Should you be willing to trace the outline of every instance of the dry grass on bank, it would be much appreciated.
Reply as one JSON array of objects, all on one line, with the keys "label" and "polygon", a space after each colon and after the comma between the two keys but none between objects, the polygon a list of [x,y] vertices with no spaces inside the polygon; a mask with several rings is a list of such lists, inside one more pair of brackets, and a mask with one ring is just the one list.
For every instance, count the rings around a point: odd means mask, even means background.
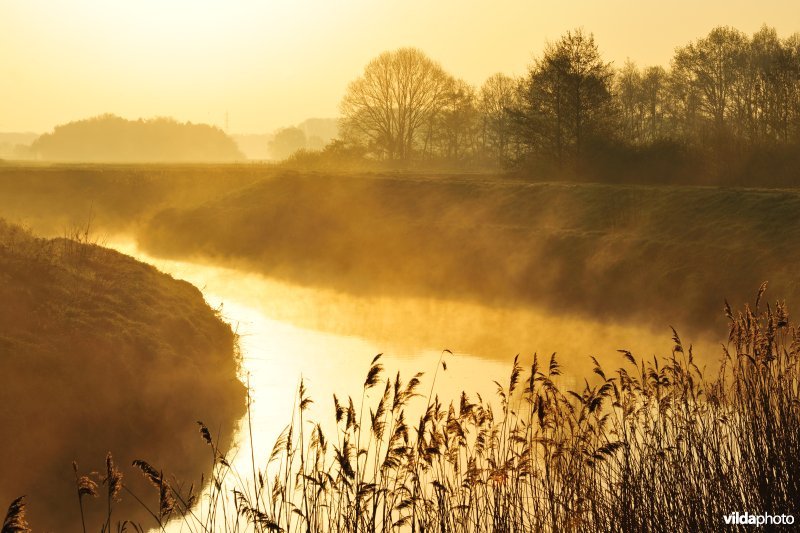
[{"label": "dry grass on bank", "polygon": [[[142,461],[136,463],[155,491],[139,496],[143,502],[159,502],[149,507],[154,526],[162,527],[169,519],[182,520],[189,531],[440,531],[710,531],[719,529],[732,511],[792,515],[800,498],[800,330],[790,322],[784,304],[763,305],[763,286],[754,305],[736,313],[726,309],[731,329],[719,375],[706,377],[676,333],[670,356],[644,361],[623,350],[623,365],[612,373],[597,366],[581,391],[566,391],[557,384],[560,366],[555,358],[535,359],[531,368],[523,369],[515,358],[508,383],[497,384],[497,401],[464,394],[446,403],[435,394],[435,379],[424,385],[420,373],[405,382],[399,375],[385,378],[379,355],[371,363],[360,398],[333,399],[337,433],[328,435],[305,414],[312,400],[301,383],[292,420],[276,443],[268,463],[245,473],[233,470],[203,424],[200,432],[213,452],[214,472],[196,508],[197,492]],[[410,403],[415,397],[426,406],[419,417],[410,415]]]}]

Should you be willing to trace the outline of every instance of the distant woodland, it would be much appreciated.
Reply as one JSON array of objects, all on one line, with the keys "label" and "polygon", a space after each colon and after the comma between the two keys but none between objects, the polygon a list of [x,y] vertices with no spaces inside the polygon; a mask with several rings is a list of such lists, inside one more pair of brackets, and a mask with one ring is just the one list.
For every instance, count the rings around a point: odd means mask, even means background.
[{"label": "distant woodland", "polygon": [[244,158],[234,141],[218,128],[204,124],[180,123],[170,118],[142,119],[132,121],[109,114],[57,126],[52,133],[43,135],[33,142],[30,150],[35,157],[44,160],[74,162],[224,162],[239,160]]},{"label": "distant woodland", "polygon": [[30,158],[30,145],[39,135],[32,133],[4,133],[0,132],[0,159],[13,159],[22,160]]},{"label": "distant woodland", "polygon": [[310,164],[328,159],[345,161],[365,157],[404,166],[433,162],[514,169],[534,176],[644,182],[703,182],[747,185],[753,183],[779,185],[800,183],[800,33],[781,39],[773,28],[764,27],[751,37],[731,27],[718,27],[702,38],[677,48],[669,68],[637,65],[629,61],[618,68],[604,60],[592,34],[579,28],[546,45],[521,78],[495,73],[478,88],[453,76],[419,50],[410,47],[383,53],[371,61],[348,88],[341,104],[341,140],[318,155],[298,154],[295,162]]},{"label": "distant woodland", "polygon": [[267,136],[240,136],[241,148],[219,128],[164,118],[130,121],[110,114],[66,124],[34,141],[30,148],[7,146],[5,157],[74,162],[225,162],[244,159],[242,152],[257,159],[285,159],[285,165],[303,170],[368,169],[506,170],[530,180],[571,180],[629,183],[702,184],[779,187],[800,185],[800,34],[783,37],[766,25],[752,36],[730,27],[715,27],[705,36],[677,48],[669,66],[614,65],[604,59],[592,34],[579,28],[544,46],[523,75],[514,77],[497,72],[478,88],[456,77],[415,47],[388,51],[374,58],[347,88],[340,104],[340,120],[314,118]]}]

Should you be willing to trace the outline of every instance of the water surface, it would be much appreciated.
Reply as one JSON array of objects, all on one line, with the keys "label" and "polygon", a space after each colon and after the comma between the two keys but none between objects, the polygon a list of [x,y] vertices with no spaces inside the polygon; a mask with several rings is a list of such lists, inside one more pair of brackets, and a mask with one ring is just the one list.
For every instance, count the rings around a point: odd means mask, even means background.
[{"label": "water surface", "polygon": [[[556,351],[566,370],[562,383],[577,389],[591,372],[591,354],[610,366],[622,363],[616,349],[626,348],[643,357],[668,353],[672,346],[668,326],[662,332],[628,325],[609,324],[572,316],[554,316],[545,310],[493,308],[465,302],[409,298],[356,297],[326,289],[294,285],[247,272],[187,261],[164,260],[142,253],[131,240],[115,239],[108,245],[195,285],[239,334],[242,357],[241,379],[250,386],[251,400],[252,442],[247,419],[236,422],[238,430],[233,465],[243,477],[242,482],[250,483],[253,460],[258,468],[265,466],[275,442],[291,419],[301,378],[314,401],[308,412],[308,418],[319,422],[329,436],[334,432],[333,393],[345,402],[349,395],[359,406],[365,375],[375,354],[383,353],[384,379],[400,372],[405,383],[417,372],[424,372],[419,398],[409,408],[422,410],[430,395],[438,395],[446,406],[451,401],[457,402],[462,390],[491,399],[497,390],[496,381],[507,384],[513,358],[518,353],[523,367],[529,367],[535,350],[546,360]],[[367,405],[374,405],[384,389],[379,385],[366,394]],[[717,357],[712,343],[705,341],[700,349]]]}]

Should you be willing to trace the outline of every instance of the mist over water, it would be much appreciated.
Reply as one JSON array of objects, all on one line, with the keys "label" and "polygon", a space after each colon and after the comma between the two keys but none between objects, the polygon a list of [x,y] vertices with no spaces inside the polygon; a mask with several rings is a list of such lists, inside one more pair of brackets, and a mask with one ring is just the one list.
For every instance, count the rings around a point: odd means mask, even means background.
[{"label": "mist over water", "polygon": [[[618,349],[628,350],[642,358],[668,355],[673,347],[669,326],[658,329],[554,314],[546,309],[524,308],[513,309],[434,298],[357,296],[325,288],[302,286],[222,266],[156,258],[140,250],[128,237],[114,237],[107,245],[200,287],[207,301],[231,323],[240,337],[244,361],[242,380],[249,374],[256,397],[269,397],[270,430],[258,429],[267,439],[276,438],[285,419],[289,419],[294,392],[302,375],[313,396],[323,398],[323,415],[332,393],[344,396],[358,392],[372,356],[382,352],[389,376],[400,370],[407,378],[417,372],[434,373],[443,349],[454,353],[444,355],[448,369],[437,378],[436,393],[449,400],[455,399],[462,390],[490,397],[494,391],[493,380],[505,381],[515,354],[525,366],[530,364],[536,352],[543,361],[555,352],[565,368],[564,382],[579,385],[591,372],[591,355],[611,370],[622,362]],[[714,368],[721,355],[720,344],[726,339],[709,335],[683,339],[704,365]]]},{"label": "mist over water", "polygon": [[[786,247],[762,253],[760,263],[738,254],[749,242],[788,239],[798,230],[789,216],[798,201],[795,191],[729,191],[706,188],[667,188],[573,184],[524,184],[491,176],[318,175],[238,167],[87,167],[9,169],[0,187],[26,202],[0,198],[0,205],[45,235],[60,235],[67,228],[87,228],[74,234],[78,239],[99,242],[192,284],[239,336],[242,358],[238,379],[250,386],[254,459],[261,467],[292,414],[300,379],[314,400],[307,415],[334,434],[332,395],[359,397],[371,359],[380,352],[387,376],[400,372],[405,380],[421,371],[423,399],[408,408],[422,410],[430,393],[446,404],[457,402],[462,391],[495,402],[497,383],[507,383],[514,356],[528,370],[536,353],[541,364],[554,353],[564,369],[557,382],[569,390],[582,390],[585,378],[594,381],[592,356],[610,373],[624,361],[618,350],[630,350],[637,361],[673,354],[672,324],[699,365],[715,372],[726,340],[720,287],[729,286],[747,295],[750,282],[785,258]],[[224,424],[235,428],[233,459],[245,476],[251,476],[250,425],[237,415]],[[712,221],[739,210],[737,236]],[[749,213],[770,204],[779,219],[762,225]],[[183,439],[200,441],[193,420],[209,418],[197,412],[187,418]],[[51,193],[37,194],[54,175],[65,174]],[[157,445],[170,449],[176,434],[160,432]],[[197,481],[202,465],[194,472],[187,464],[182,479]],[[90,222],[82,222],[83,209],[92,214]],[[698,291],[698,283],[706,283],[709,293]],[[691,256],[694,266],[689,272],[685,257]]]},{"label": "mist over water", "polygon": [[[495,306],[473,302],[434,297],[356,295],[322,286],[301,285],[244,270],[210,264],[161,259],[145,253],[129,239],[122,237],[109,240],[109,246],[154,265],[180,279],[186,279],[202,289],[213,305],[221,304],[224,316],[229,305],[242,306],[270,320],[342,338],[366,338],[380,352],[392,350],[399,353],[412,354],[427,351],[438,354],[443,349],[509,365],[516,353],[527,359],[536,352],[545,357],[556,352],[568,368],[581,376],[590,363],[589,355],[616,364],[617,349],[626,349],[644,357],[667,354],[673,347],[669,323],[660,328],[610,320],[590,319],[578,314],[554,313],[548,308]],[[719,346],[725,339],[723,332],[719,335],[685,335],[685,342],[697,346],[696,351],[710,362],[721,356]],[[365,366],[371,356],[362,354]]]},{"label": "mist over water", "polygon": [[[776,296],[792,298],[799,288],[785,260],[797,254],[788,244],[800,230],[792,215],[800,203],[795,190],[732,190],[727,188],[630,186],[590,184],[524,183],[495,176],[283,173],[192,208],[162,210],[143,225],[138,241],[151,254],[226,265],[302,285],[325,288],[378,301],[383,297],[470,303],[491,308],[543,312],[559,321],[572,316],[590,322],[637,325],[656,330],[673,326],[685,336],[714,336],[725,330],[724,299],[736,306],[751,300],[762,281],[769,281]],[[462,309],[466,321],[474,319],[467,306]],[[764,220],[765,209],[774,215]]]},{"label": "mist over water", "polygon": [[[638,357],[666,356],[672,348],[671,331],[588,320],[575,316],[558,316],[544,309],[508,309],[432,298],[356,296],[328,289],[303,286],[228,267],[156,258],[140,250],[129,236],[116,236],[108,241],[109,246],[201,288],[206,299],[231,324],[239,336],[243,359],[240,378],[251,387],[251,414],[240,421],[232,455],[234,468],[245,476],[244,486],[251,482],[251,449],[257,466],[266,465],[276,441],[291,419],[301,378],[313,401],[307,413],[308,419],[319,422],[326,433],[335,434],[333,396],[359,398],[365,374],[373,357],[380,352],[388,378],[399,372],[404,380],[421,371],[423,396],[435,394],[446,404],[457,401],[462,392],[490,400],[496,395],[496,382],[506,383],[515,353],[523,366],[530,366],[536,350],[542,362],[556,351],[566,373],[557,382],[573,389],[581,389],[584,377],[591,375],[591,354],[610,370],[622,362],[617,349],[629,349]],[[691,340],[699,363],[714,368],[720,356],[719,339],[703,337]],[[424,410],[425,397],[411,404],[410,415]],[[378,390],[368,393],[366,400],[371,402],[381,395]],[[440,364],[440,358],[445,361],[446,371]],[[177,525],[168,531],[179,531]]]}]

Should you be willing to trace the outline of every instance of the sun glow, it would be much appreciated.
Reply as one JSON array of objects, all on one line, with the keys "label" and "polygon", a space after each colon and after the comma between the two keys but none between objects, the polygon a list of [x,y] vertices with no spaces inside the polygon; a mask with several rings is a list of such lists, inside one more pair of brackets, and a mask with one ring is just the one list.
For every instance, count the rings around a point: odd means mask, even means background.
[{"label": "sun glow", "polygon": [[476,86],[496,72],[520,76],[547,40],[554,40],[566,31],[581,26],[595,34],[604,57],[620,65],[629,57],[641,64],[665,64],[676,47],[703,35],[716,25],[731,25],[751,34],[766,22],[785,36],[797,29],[791,26],[796,9],[792,1],[772,0],[730,9],[729,3],[717,0],[697,4],[686,0],[657,4],[629,1],[542,3],[507,0],[496,4],[451,0],[431,3],[421,0],[375,2],[363,0],[336,2],[320,0],[144,0],[139,2],[92,0],[61,2],[11,0],[0,4],[0,71],[4,76],[0,101],[0,131],[48,131],[56,124],[109,112],[132,118],[170,115],[180,120],[224,125],[227,111],[233,132],[267,132],[313,117],[334,117],[347,84],[358,75],[369,60],[381,52],[405,46],[419,47],[454,75]]}]

